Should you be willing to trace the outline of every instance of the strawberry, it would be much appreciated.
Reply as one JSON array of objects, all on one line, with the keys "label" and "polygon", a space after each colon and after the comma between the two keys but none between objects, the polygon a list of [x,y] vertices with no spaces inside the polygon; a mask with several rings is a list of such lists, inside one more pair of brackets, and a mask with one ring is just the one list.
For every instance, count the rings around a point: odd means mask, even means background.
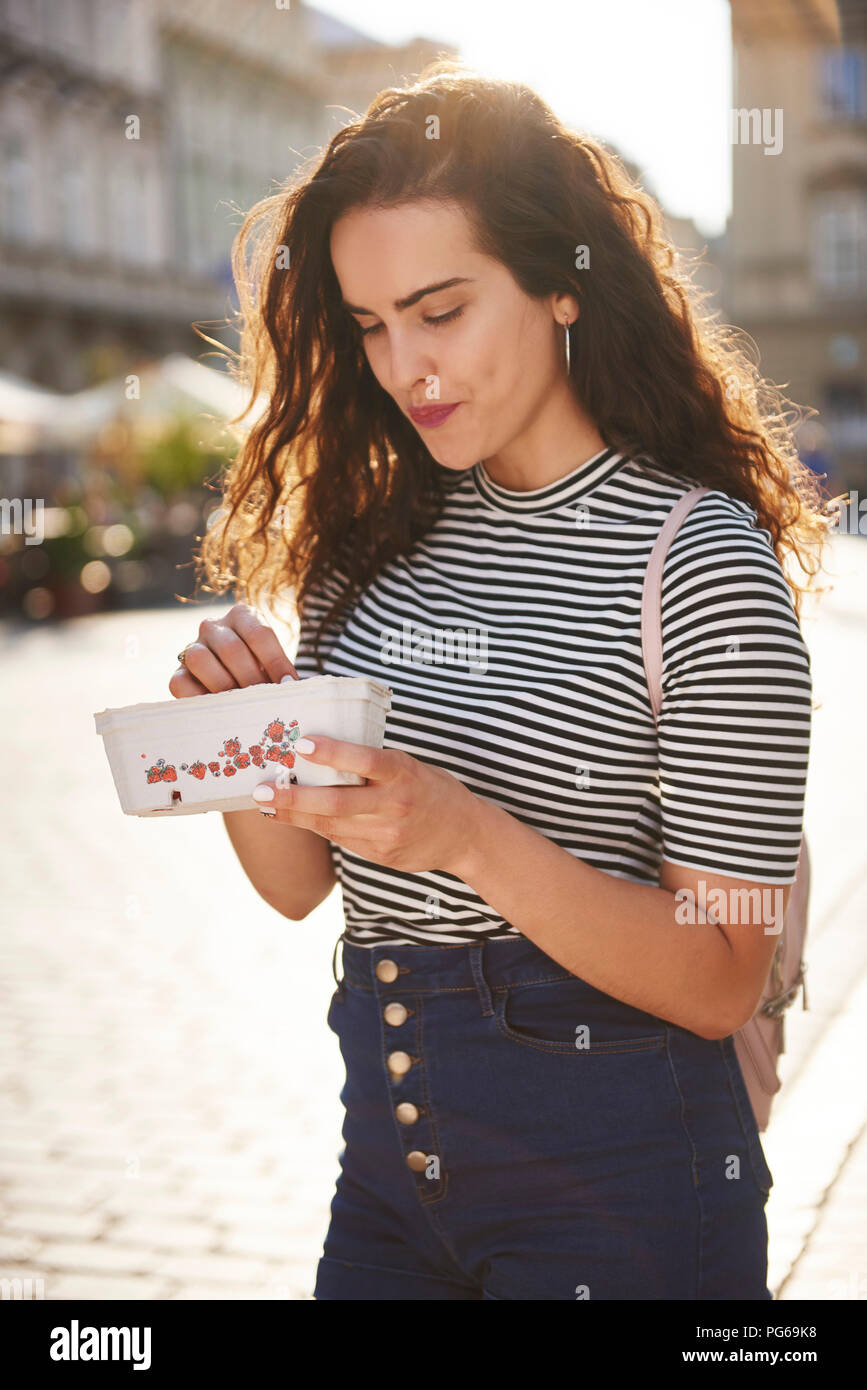
[{"label": "strawberry", "polygon": [[280,721],[275,721],[268,726],[266,731],[268,736],[276,742],[278,742],[282,739],[284,731],[284,724]]},{"label": "strawberry", "polygon": [[231,764],[226,764],[225,768],[223,769],[226,776],[234,776],[236,772],[235,767]]},{"label": "strawberry", "polygon": [[172,782],[177,780],[177,773],[174,766],[169,765],[162,770],[162,780]]},{"label": "strawberry", "polygon": [[204,778],[206,771],[206,766],[200,761],[198,761],[189,767],[189,772],[199,780]]},{"label": "strawberry", "polygon": [[208,768],[213,775],[219,775],[220,769],[218,761],[212,761],[208,763]]},{"label": "strawberry", "polygon": [[240,752],[240,742],[238,738],[226,739],[225,746],[227,755],[233,757]]}]

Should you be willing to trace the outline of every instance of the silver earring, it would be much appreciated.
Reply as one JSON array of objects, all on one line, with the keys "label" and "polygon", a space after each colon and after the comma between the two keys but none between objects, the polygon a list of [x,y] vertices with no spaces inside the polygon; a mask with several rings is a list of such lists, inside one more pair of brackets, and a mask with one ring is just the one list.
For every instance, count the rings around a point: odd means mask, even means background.
[{"label": "silver earring", "polygon": [[570,339],[569,334],[570,326],[570,320],[564,320],[565,340],[565,345],[566,367],[567,375],[570,375],[571,364],[570,359]]}]

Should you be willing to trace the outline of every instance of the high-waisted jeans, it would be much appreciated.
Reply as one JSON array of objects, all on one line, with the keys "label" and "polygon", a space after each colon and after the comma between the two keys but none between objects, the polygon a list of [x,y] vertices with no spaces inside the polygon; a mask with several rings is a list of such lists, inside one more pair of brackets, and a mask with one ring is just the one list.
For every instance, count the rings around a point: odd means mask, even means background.
[{"label": "high-waisted jeans", "polygon": [[524,937],[470,944],[360,947],[343,941],[343,972],[328,1011],[328,1025],[338,1037],[346,1069],[344,1147],[314,1294],[317,1299],[670,1300],[768,1300],[766,1203],[772,1182],[732,1039],[710,1040],[616,1000],[569,973]]}]

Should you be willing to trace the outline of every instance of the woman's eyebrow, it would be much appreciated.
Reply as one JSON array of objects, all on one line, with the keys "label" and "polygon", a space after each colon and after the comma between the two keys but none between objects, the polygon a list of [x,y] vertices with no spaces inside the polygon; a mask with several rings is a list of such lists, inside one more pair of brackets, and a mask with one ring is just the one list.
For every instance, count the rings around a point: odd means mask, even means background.
[{"label": "woman's eyebrow", "polygon": [[[395,310],[401,311],[412,306],[425,296],[459,284],[473,282],[474,277],[454,277],[447,280],[421,288],[404,298],[394,301]],[[373,315],[373,311],[353,305],[345,300],[342,300],[344,307],[351,313],[365,315]]]}]

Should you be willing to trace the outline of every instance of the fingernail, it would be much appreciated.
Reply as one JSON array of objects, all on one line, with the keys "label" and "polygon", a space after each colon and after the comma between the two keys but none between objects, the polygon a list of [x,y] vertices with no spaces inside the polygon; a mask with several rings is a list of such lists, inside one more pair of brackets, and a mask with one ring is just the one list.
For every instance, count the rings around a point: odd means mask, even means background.
[{"label": "fingernail", "polygon": [[280,683],[292,680],[297,680],[298,678],[291,673],[288,673],[282,677]]},{"label": "fingernail", "polygon": [[274,819],[277,814],[276,810],[272,809],[260,808],[260,814],[264,817],[268,819]]},{"label": "fingernail", "polygon": [[303,737],[297,740],[294,745],[294,751],[304,754],[315,751],[315,743],[311,738]]},{"label": "fingernail", "polygon": [[270,801],[274,799],[274,790],[272,786],[268,784],[260,784],[254,788],[252,795],[255,800],[260,801]]}]

